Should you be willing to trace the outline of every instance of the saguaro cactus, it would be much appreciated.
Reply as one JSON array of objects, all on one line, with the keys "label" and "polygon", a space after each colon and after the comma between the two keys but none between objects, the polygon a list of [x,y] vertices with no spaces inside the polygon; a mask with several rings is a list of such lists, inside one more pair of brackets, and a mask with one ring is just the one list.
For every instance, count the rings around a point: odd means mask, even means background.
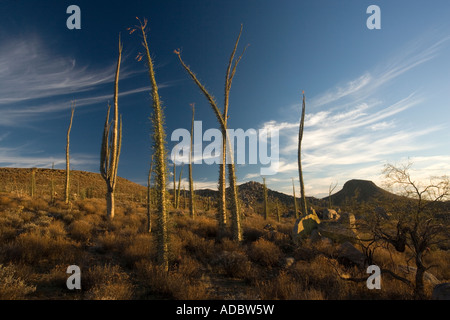
[{"label": "saguaro cactus", "polygon": [[[168,229],[166,199],[166,170],[167,166],[166,161],[165,136],[164,125],[164,117],[158,92],[158,88],[154,71],[153,62],[151,58],[147,40],[146,32],[147,20],[145,19],[143,24],[138,18],[140,25],[136,27],[139,28],[142,34],[144,47],[152,90],[152,97],[153,101],[152,110],[153,140],[153,150],[155,157],[155,183],[158,217],[157,246],[158,264],[166,271],[168,271],[169,260],[168,241]],[[131,34],[136,29],[130,31]],[[137,56],[142,58],[142,55]]]},{"label": "saguaro cactus", "polygon": [[119,44],[118,49],[119,53],[115,78],[114,95],[114,113],[112,122],[109,121],[111,105],[109,103],[103,134],[100,162],[100,172],[106,183],[107,189],[106,199],[107,205],[107,216],[110,220],[114,218],[115,203],[114,192],[116,186],[119,157],[121,149],[122,133],[122,118],[119,123],[118,106],[118,89],[119,75],[121,60],[121,56],[123,47],[119,35]]},{"label": "saguaro cactus", "polygon": [[[222,160],[220,165],[219,182],[219,210],[218,214],[219,234],[225,233],[226,221],[226,164],[228,168],[230,190],[232,199],[230,204],[232,220],[232,236],[234,240],[242,241],[242,232],[240,222],[240,216],[236,182],[235,168],[233,156],[233,151],[229,146],[229,141],[227,133],[228,110],[229,104],[229,97],[232,81],[236,71],[237,66],[245,51],[246,47],[241,55],[235,60],[235,55],[242,31],[242,25],[229,61],[226,73],[224,96],[224,104],[223,113],[221,113],[213,96],[209,93],[182,59],[180,50],[174,50],[177,55],[182,65],[192,79],[204,94],[217,118],[222,134]],[[226,162],[228,149],[229,163]]]},{"label": "saguaro cactus", "polygon": [[305,108],[305,97],[304,92],[302,92],[303,96],[302,107],[302,111],[299,128],[298,149],[298,161],[299,179],[300,183],[301,201],[301,206],[303,216],[308,214],[307,209],[307,203],[305,195],[305,190],[304,185],[302,168],[301,159],[301,148],[304,128]]},{"label": "saguaro cactus", "polygon": [[75,102],[72,102],[71,113],[70,121],[67,133],[66,142],[67,140],[66,147],[66,175],[65,196],[65,203],[68,204],[70,199],[70,158],[69,154],[70,138],[70,133],[72,126],[73,118],[75,107]]}]

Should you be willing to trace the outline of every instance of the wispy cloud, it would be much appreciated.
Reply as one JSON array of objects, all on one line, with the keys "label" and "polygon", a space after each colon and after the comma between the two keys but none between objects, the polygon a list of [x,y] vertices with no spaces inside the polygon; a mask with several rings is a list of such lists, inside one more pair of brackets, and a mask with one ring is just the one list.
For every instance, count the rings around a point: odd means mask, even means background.
[{"label": "wispy cloud", "polygon": [[[0,109],[2,116],[0,120],[0,126],[22,126],[27,124],[51,113],[56,113],[70,108],[70,100],[76,100],[77,107],[83,107],[106,102],[113,99],[112,87],[105,87],[105,85],[113,83],[115,74],[116,61],[112,61],[108,66],[101,68],[93,68],[78,65],[74,58],[59,56],[46,47],[39,37],[31,36],[22,39],[10,39],[0,43]],[[151,92],[150,86],[141,86],[136,88],[119,91],[119,99],[128,96],[144,92]],[[124,64],[121,69],[120,79],[125,80],[136,74]],[[159,84],[160,89],[172,86],[174,81]]]},{"label": "wispy cloud", "polygon": [[374,94],[377,89],[410,70],[419,66],[436,57],[442,47],[450,40],[450,35],[431,43],[421,38],[408,44],[397,54],[377,66],[372,70],[367,72],[355,79],[343,84],[330,89],[310,99],[309,104],[312,108],[320,107],[336,103],[347,98],[353,103],[364,100]]}]

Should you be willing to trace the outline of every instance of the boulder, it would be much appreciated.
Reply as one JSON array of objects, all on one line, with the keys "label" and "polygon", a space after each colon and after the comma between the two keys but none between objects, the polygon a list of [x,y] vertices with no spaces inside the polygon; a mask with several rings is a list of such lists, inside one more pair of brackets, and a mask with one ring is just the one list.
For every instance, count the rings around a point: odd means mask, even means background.
[{"label": "boulder", "polygon": [[335,220],[339,219],[339,215],[335,210],[331,209],[326,209],[322,210],[322,219]]},{"label": "boulder", "polygon": [[[402,265],[398,265],[397,268],[400,271],[406,276],[409,275],[415,276],[417,268],[410,266]],[[440,282],[434,275],[429,272],[426,271],[423,277],[424,281],[429,283],[432,285],[436,285],[440,284]]]},{"label": "boulder", "polygon": [[320,220],[316,214],[310,214],[296,220],[294,227],[292,231],[292,235],[294,239],[295,240],[299,238],[305,238],[311,235],[312,231],[318,228],[319,223],[320,225]]},{"label": "boulder", "polygon": [[289,268],[291,266],[295,263],[295,259],[292,257],[289,257],[285,258],[285,261],[284,266],[285,268]]},{"label": "boulder", "polygon": [[355,265],[360,268],[364,268],[366,263],[366,256],[351,243],[347,241],[340,245],[337,250],[337,257],[340,262],[341,263],[345,265]]},{"label": "boulder", "polygon": [[450,300],[450,283],[442,283],[435,286],[432,293],[432,299],[435,300]]}]

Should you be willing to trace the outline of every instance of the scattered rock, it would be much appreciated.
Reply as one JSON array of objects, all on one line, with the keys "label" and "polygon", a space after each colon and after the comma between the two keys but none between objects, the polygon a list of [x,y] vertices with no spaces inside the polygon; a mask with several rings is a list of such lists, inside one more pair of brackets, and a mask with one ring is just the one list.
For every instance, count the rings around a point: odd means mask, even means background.
[{"label": "scattered rock", "polygon": [[331,209],[323,209],[321,213],[322,219],[334,220],[338,220],[340,216],[339,215],[335,210]]},{"label": "scattered rock", "polygon": [[311,232],[315,229],[317,229],[319,224],[320,224],[320,220],[317,215],[313,214],[309,214],[309,215],[303,217],[296,220],[292,233],[293,239],[296,240],[300,238],[305,238],[311,235]]},{"label": "scattered rock", "polygon": [[347,241],[340,245],[337,250],[338,256],[338,260],[341,264],[348,265],[355,265],[360,268],[364,268],[366,264],[366,256],[352,244],[351,243]]},{"label": "scattered rock", "polygon": [[287,257],[286,259],[285,257],[285,262],[284,266],[285,268],[289,268],[291,266],[295,263],[295,259],[292,257]]},{"label": "scattered rock", "polygon": [[432,299],[435,300],[450,300],[450,283],[442,283],[435,286],[432,293]]},{"label": "scattered rock", "polygon": [[[410,275],[415,276],[417,268],[411,266],[399,265],[398,264],[397,269],[402,272],[406,275]],[[433,285],[437,285],[441,283],[434,275],[428,272],[425,272],[423,277],[424,281],[428,282]]]}]

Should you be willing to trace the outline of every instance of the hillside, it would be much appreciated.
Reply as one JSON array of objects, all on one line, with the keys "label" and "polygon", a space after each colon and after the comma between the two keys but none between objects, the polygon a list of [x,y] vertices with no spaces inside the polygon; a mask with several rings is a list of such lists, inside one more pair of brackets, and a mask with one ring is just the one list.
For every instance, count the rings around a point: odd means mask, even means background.
[{"label": "hillside", "polygon": [[[36,196],[50,197],[52,179],[54,184],[54,189],[61,198],[64,194],[66,170],[57,169],[33,168],[0,168],[0,192],[9,192],[13,191],[22,194],[29,194],[32,181],[32,171],[35,170]],[[106,185],[100,174],[85,171],[71,170],[71,196],[75,198],[102,198],[106,192]],[[145,196],[146,188],[140,185],[118,176],[116,191],[116,199],[124,199],[131,200],[141,198]]]}]

